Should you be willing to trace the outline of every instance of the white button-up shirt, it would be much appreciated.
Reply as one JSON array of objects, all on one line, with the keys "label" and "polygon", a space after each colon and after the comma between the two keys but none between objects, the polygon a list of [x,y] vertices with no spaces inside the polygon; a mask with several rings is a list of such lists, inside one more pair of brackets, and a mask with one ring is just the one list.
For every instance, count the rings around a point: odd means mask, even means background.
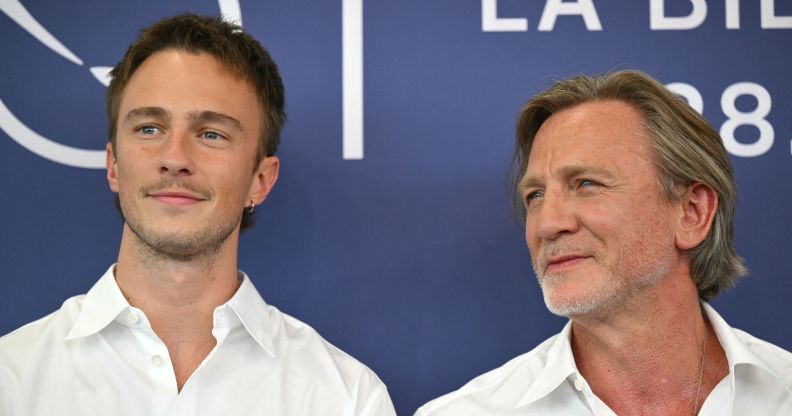
[{"label": "white button-up shirt", "polygon": [[[515,358],[500,367],[474,379],[458,390],[436,399],[419,408],[415,416],[548,415],[581,415],[612,416],[616,414],[595,395],[576,367],[570,343],[571,325],[570,321],[560,333],[547,340],[531,351]],[[770,416],[792,416],[792,353],[729,326],[716,311],[705,302],[704,309],[726,354],[729,365],[729,374],[714,389],[706,399],[700,412],[700,416],[755,415]]]},{"label": "white button-up shirt", "polygon": [[68,299],[58,311],[0,338],[0,416],[67,415],[332,415],[391,416],[395,412],[385,387],[372,371],[322,338],[309,326],[265,303],[247,276],[243,274],[241,286],[229,301],[215,309],[213,334],[217,344],[179,391],[167,348],[155,333],[143,311],[130,306],[117,285],[112,266],[87,294]]}]

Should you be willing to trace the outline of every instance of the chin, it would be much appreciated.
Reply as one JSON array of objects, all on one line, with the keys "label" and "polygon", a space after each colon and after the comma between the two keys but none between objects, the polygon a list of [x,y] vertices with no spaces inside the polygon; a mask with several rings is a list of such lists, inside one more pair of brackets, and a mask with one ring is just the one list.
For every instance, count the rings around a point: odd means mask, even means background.
[{"label": "chin", "polygon": [[617,296],[611,293],[592,293],[589,291],[580,291],[573,288],[557,284],[550,287],[547,285],[542,285],[544,301],[546,306],[550,312],[556,315],[569,318],[577,316],[596,314],[607,309],[609,305],[617,301]]},{"label": "chin", "polygon": [[575,300],[571,301],[567,299],[561,300],[562,301],[545,299],[546,306],[550,312],[556,315],[564,317],[571,318],[575,316],[588,315],[598,310],[597,305],[583,301]]}]

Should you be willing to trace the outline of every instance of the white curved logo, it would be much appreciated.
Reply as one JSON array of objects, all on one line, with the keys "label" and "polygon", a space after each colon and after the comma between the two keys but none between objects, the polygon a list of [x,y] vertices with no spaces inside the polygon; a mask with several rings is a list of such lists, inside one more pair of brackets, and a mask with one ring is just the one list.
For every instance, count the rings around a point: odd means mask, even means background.
[{"label": "white curved logo", "polygon": [[[0,98],[0,128],[21,146],[42,157],[55,162],[74,167],[101,169],[105,167],[105,150],[86,150],[64,145],[43,136],[34,131],[17,118]],[[30,34],[48,48],[59,55],[75,64],[82,66],[84,62],[43,27],[25,8],[18,0],[1,0],[0,5],[0,10],[7,15]],[[224,20],[242,25],[241,11],[238,0],[218,0],[220,11]],[[112,67],[96,66],[88,68],[94,77],[106,87],[110,80],[108,74]]]}]

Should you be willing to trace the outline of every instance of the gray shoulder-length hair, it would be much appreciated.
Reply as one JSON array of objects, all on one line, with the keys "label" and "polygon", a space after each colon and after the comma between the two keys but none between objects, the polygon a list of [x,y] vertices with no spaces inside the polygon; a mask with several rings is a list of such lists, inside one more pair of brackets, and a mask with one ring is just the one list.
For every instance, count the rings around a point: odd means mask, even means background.
[{"label": "gray shoulder-length hair", "polygon": [[595,76],[579,76],[557,82],[548,89],[532,98],[522,109],[517,124],[516,147],[512,165],[511,184],[515,208],[521,217],[525,218],[525,210],[518,188],[519,181],[526,169],[534,138],[543,123],[553,114],[586,102],[609,100],[616,100],[632,105],[642,116],[642,122],[649,138],[658,177],[659,188],[664,197],[671,201],[677,201],[682,195],[680,191],[697,182],[713,188],[719,200],[711,231],[704,241],[688,253],[691,260],[692,277],[697,286],[699,296],[705,300],[712,299],[722,291],[734,286],[738,278],[744,276],[747,271],[733,246],[733,224],[737,193],[732,166],[721,138],[707,121],[688,105],[647,74],[637,71],[619,71]]}]

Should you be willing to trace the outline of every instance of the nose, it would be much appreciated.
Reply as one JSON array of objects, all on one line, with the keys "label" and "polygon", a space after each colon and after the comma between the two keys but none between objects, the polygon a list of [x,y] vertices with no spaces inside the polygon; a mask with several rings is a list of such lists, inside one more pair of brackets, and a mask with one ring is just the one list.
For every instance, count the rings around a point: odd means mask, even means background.
[{"label": "nose", "polygon": [[574,204],[567,193],[560,191],[555,191],[548,189],[543,196],[541,201],[534,207],[529,207],[526,217],[526,237],[529,241],[533,238],[538,238],[544,240],[555,240],[564,235],[572,234],[578,231],[579,223],[575,211]]},{"label": "nose", "polygon": [[193,157],[193,143],[190,132],[186,131],[181,131],[174,129],[163,144],[163,148],[160,157],[160,171],[162,174],[179,175],[192,175],[195,165]]}]

